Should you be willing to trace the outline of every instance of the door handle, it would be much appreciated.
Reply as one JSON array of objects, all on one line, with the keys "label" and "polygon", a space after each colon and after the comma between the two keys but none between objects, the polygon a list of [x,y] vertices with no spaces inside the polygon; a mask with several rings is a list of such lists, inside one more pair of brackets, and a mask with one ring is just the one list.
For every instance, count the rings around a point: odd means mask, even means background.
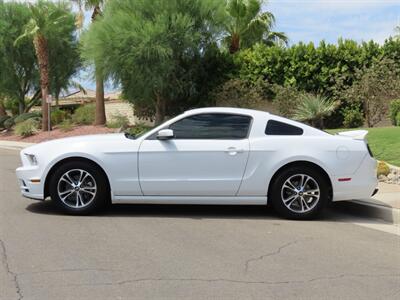
[{"label": "door handle", "polygon": [[225,150],[226,153],[233,156],[234,155],[238,154],[239,153],[243,153],[244,151],[244,149],[238,149],[234,147],[231,147],[227,148],[227,150]]}]

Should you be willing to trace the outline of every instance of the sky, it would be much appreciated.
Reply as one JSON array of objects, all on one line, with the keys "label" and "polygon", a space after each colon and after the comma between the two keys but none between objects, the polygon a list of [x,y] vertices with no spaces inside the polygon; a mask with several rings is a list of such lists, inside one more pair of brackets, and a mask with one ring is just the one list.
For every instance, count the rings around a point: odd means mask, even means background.
[{"label": "sky", "polygon": [[366,41],[373,40],[382,44],[386,38],[394,34],[394,27],[400,24],[400,0],[271,0],[266,2],[263,9],[272,12],[276,19],[276,25],[275,30],[284,32],[288,35],[291,45],[300,41],[318,43],[322,40],[332,43],[336,43],[339,37],[353,39],[359,41]]}]

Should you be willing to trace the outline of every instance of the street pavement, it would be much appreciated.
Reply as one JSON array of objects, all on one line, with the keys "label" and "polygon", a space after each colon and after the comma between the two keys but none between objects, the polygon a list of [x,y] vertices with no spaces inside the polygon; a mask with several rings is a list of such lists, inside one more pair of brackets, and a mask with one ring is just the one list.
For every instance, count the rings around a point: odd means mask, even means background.
[{"label": "street pavement", "polygon": [[400,246],[399,227],[382,222],[350,203],[340,203],[332,205],[323,217],[315,221],[292,221],[280,219],[271,208],[244,206],[199,206],[119,205],[100,215],[80,217],[63,215],[48,201],[42,202],[25,199],[20,196],[14,171],[19,164],[18,151],[0,149],[0,299],[241,299],[400,299]]}]

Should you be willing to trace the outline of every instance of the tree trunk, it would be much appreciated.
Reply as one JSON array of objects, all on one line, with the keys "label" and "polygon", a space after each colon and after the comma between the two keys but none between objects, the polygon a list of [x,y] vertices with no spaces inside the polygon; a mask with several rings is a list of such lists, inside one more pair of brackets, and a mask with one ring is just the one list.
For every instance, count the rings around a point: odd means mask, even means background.
[{"label": "tree trunk", "polygon": [[104,97],[104,84],[102,76],[96,72],[96,102],[95,121],[95,125],[104,125],[106,122],[105,108]]},{"label": "tree trunk", "polygon": [[[106,123],[105,105],[104,94],[104,79],[101,74],[98,73],[98,69],[95,66],[96,78],[96,102],[95,121],[95,125],[105,125]],[[97,17],[101,15],[101,10],[100,5],[96,5],[94,8],[92,15],[92,22],[94,22],[97,18]]]},{"label": "tree trunk", "polygon": [[49,86],[49,68],[48,47],[47,40],[44,36],[39,34],[39,35],[35,36],[34,41],[35,50],[38,61],[39,66],[40,78],[40,82],[42,94],[42,130],[47,131],[51,130],[48,125],[49,116],[48,113],[48,105],[46,101],[48,96]]},{"label": "tree trunk", "polygon": [[19,99],[18,105],[19,109],[17,110],[19,110],[19,114],[23,114],[25,110],[25,103],[23,98],[21,99]]},{"label": "tree trunk", "polygon": [[165,99],[160,96],[157,93],[156,98],[156,106],[155,121],[155,125],[157,126],[161,124],[164,120],[165,119],[166,103]]},{"label": "tree trunk", "polygon": [[240,49],[240,36],[238,34],[234,33],[235,34],[232,34],[230,47],[229,50],[230,53],[233,54],[239,51]]},{"label": "tree trunk", "polygon": [[4,105],[2,98],[0,101],[0,117],[5,116],[6,114],[5,108]]}]

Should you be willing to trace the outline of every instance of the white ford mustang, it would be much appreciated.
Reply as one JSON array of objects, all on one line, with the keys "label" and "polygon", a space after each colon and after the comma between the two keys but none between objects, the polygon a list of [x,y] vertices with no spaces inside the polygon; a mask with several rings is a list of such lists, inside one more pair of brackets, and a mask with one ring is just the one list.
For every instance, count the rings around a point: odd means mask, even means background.
[{"label": "white ford mustang", "polygon": [[202,108],[188,111],[137,137],[121,134],[96,135],[67,138],[37,144],[21,151],[22,166],[16,170],[22,193],[25,197],[43,200],[49,196],[67,213],[78,214],[88,214],[111,203],[205,204],[232,204],[265,205],[270,202],[280,214],[288,218],[307,219],[314,217],[331,201],[368,198],[377,191],[376,163],[365,141],[366,131],[359,130],[332,135],[309,126],[261,111],[230,108]]}]

